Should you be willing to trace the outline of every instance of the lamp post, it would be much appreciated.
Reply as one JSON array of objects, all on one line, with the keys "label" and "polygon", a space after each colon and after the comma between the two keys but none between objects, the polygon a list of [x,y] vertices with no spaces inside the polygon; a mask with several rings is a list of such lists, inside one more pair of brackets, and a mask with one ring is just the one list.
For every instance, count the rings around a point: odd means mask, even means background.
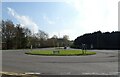
[{"label": "lamp post", "polygon": [[30,48],[32,52],[33,46],[34,41],[33,43],[34,40],[34,28],[33,31],[33,35],[32,33],[33,36]]},{"label": "lamp post", "polygon": [[60,36],[60,31],[58,34],[58,47],[60,50],[60,42],[59,44]]}]

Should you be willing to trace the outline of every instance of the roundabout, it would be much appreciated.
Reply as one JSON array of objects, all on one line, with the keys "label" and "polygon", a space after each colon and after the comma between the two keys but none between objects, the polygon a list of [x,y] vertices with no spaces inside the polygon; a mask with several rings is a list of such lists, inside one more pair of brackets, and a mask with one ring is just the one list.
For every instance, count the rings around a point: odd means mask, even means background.
[{"label": "roundabout", "polygon": [[87,55],[85,56],[90,55],[94,55],[97,53],[95,52],[84,50],[74,50],[62,49],[58,49],[56,50],[35,50],[27,52],[26,53],[26,54],[33,55],[39,55],[52,56],[84,56]]}]

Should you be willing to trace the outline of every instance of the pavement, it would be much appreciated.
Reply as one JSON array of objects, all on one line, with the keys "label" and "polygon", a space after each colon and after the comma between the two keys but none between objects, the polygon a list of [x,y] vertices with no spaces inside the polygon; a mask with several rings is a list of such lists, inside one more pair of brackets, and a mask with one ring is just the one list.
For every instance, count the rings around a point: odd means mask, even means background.
[{"label": "pavement", "polygon": [[2,71],[5,72],[9,72],[26,73],[39,73],[45,75],[43,74],[50,75],[79,75],[100,74],[110,74],[114,75],[118,74],[118,51],[116,50],[91,50],[89,51],[93,51],[97,53],[96,55],[80,56],[46,56],[32,55],[28,55],[24,53],[29,51],[31,50],[3,50],[2,53]]}]

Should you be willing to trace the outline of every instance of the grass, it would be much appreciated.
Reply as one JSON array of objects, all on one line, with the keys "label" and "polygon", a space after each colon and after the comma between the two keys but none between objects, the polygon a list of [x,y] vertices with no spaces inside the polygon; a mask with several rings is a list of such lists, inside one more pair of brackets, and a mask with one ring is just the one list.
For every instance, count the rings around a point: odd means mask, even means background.
[{"label": "grass", "polygon": [[[96,52],[86,51],[84,52],[87,52],[83,54],[82,50],[67,50],[61,49],[59,50],[35,50],[28,52],[24,53],[26,54],[35,55],[40,55],[53,56],[73,56],[78,55],[76,56],[83,55],[92,55],[96,54]],[[53,51],[59,51],[59,53],[53,53]]]}]

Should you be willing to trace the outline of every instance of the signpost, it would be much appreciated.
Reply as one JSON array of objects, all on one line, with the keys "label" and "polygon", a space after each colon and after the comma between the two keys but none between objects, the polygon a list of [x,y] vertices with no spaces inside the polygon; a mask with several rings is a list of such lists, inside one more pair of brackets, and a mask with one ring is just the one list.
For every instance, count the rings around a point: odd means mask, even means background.
[{"label": "signpost", "polygon": [[86,44],[82,44],[82,53],[85,54],[86,54]]}]

